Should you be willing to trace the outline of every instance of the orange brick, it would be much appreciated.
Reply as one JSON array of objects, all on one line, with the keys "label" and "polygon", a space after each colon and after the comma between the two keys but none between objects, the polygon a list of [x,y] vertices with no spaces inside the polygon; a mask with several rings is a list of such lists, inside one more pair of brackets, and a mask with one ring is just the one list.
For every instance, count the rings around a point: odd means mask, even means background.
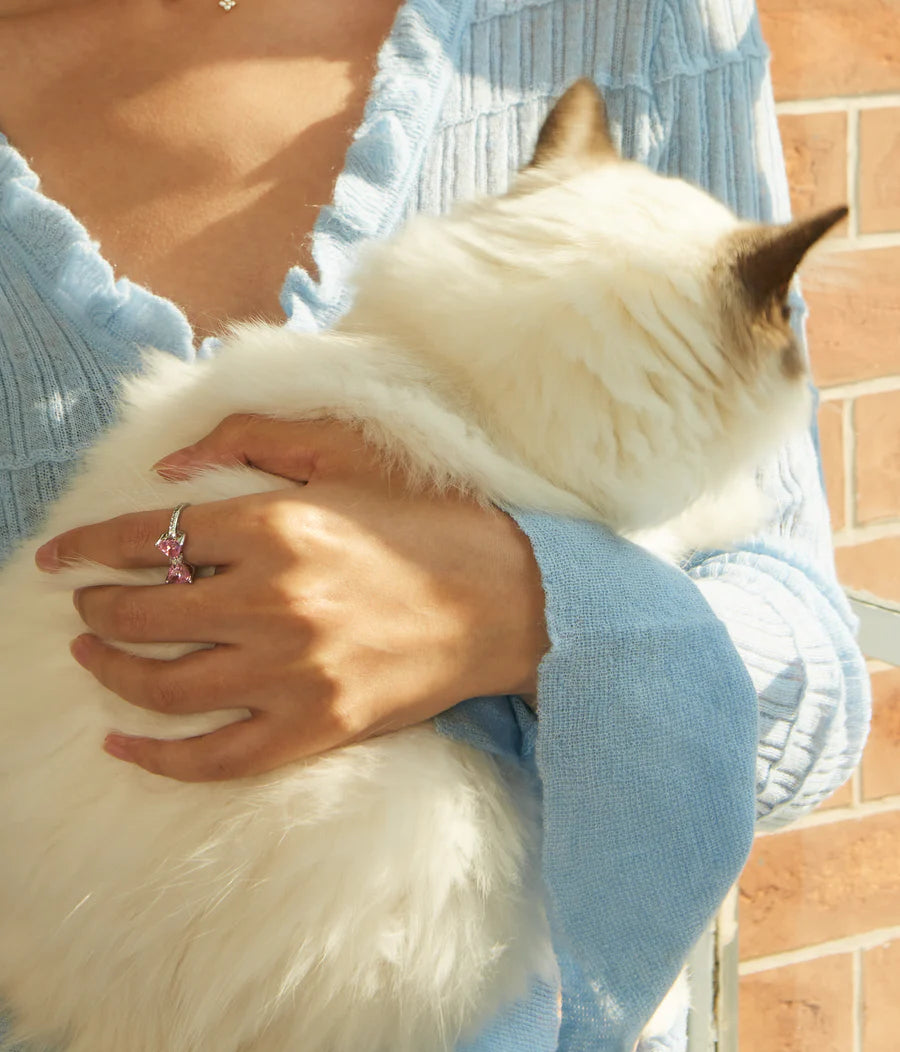
[{"label": "orange brick", "polygon": [[859,227],[862,232],[900,231],[900,107],[889,108],[865,110],[860,113],[860,198]]},{"label": "orange brick", "polygon": [[[781,115],[779,122],[791,195],[793,214],[800,216],[847,201],[847,118],[844,112],[798,115]],[[846,232],[846,220],[835,229],[839,233]]]},{"label": "orange brick", "polygon": [[850,806],[853,801],[852,783],[848,780],[819,806],[819,810],[826,810]]},{"label": "orange brick", "polygon": [[739,999],[739,1047],[750,1052],[845,1052],[852,1047],[853,1031],[852,959],[849,953],[762,972],[743,977],[740,982]]},{"label": "orange brick", "polygon": [[809,339],[814,379],[820,386],[824,386],[900,373],[900,287],[896,278],[900,270],[900,247],[823,255],[817,264],[815,256],[804,270],[804,290],[810,310]]},{"label": "orange brick", "polygon": [[[873,673],[871,678],[873,693],[873,715],[871,731],[861,764],[862,796],[867,799],[900,794],[900,667]],[[900,972],[898,972],[898,989],[900,989]]]},{"label": "orange brick", "polygon": [[843,446],[843,422],[844,406],[842,402],[826,402],[821,405],[818,416],[819,437],[823,469],[832,524],[833,529],[838,529],[845,525],[844,506],[844,496],[845,476]]},{"label": "orange brick", "polygon": [[773,54],[772,74],[777,99],[792,99],[900,90],[900,37],[896,0],[807,0],[803,4],[793,0],[758,0],[763,30]]},{"label": "orange brick", "polygon": [[746,959],[789,950],[900,923],[900,810],[796,830],[757,839],[740,881],[740,955]]},{"label": "orange brick", "polygon": [[866,952],[863,959],[863,1017],[864,1021],[863,1042],[863,1052],[896,1052],[900,1027],[900,1001],[897,994],[900,989],[900,940],[896,940],[882,947],[877,947]]},{"label": "orange brick", "polygon": [[835,553],[839,580],[846,587],[864,591],[900,603],[900,526],[897,535],[858,545],[837,547]]},{"label": "orange brick", "polygon": [[900,389],[894,391],[860,397],[855,400],[854,419],[856,434],[856,515],[858,523],[866,523],[885,517],[900,517]]}]

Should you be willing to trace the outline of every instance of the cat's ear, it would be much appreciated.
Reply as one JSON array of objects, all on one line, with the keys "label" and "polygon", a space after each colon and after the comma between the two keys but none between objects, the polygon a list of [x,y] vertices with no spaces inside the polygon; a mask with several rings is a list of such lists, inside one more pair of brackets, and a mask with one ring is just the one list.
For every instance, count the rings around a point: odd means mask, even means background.
[{"label": "cat's ear", "polygon": [[604,101],[596,85],[590,79],[582,78],[571,85],[553,107],[542,126],[530,167],[541,167],[563,161],[586,165],[591,165],[619,158],[610,137]]},{"label": "cat's ear", "polygon": [[815,243],[848,214],[847,206],[841,206],[780,226],[760,226],[741,231],[734,236],[732,244],[732,267],[752,306],[760,309],[777,300],[783,300],[787,295],[791,279],[804,256]]}]

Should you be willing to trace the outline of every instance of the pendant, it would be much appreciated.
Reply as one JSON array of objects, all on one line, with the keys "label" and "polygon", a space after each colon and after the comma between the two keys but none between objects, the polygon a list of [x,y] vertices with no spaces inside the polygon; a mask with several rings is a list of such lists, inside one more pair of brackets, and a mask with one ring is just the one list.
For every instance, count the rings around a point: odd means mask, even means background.
[{"label": "pendant", "polygon": [[237,0],[218,0],[218,4],[224,11],[228,12],[236,6]]}]

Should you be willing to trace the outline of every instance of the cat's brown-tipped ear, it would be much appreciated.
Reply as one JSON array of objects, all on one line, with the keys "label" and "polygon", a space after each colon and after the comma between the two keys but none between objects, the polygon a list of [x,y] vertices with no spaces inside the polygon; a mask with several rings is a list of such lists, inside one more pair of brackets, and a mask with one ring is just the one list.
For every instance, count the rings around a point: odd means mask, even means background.
[{"label": "cat's brown-tipped ear", "polygon": [[582,78],[571,85],[556,103],[543,124],[530,166],[542,167],[562,160],[583,164],[594,164],[619,157],[610,137],[604,101],[596,85],[590,79]]},{"label": "cat's brown-tipped ear", "polygon": [[805,219],[797,220],[782,226],[761,226],[738,232],[733,241],[733,266],[751,304],[761,307],[775,298],[786,296],[791,279],[804,256],[815,243],[848,214],[847,206],[839,206]]}]

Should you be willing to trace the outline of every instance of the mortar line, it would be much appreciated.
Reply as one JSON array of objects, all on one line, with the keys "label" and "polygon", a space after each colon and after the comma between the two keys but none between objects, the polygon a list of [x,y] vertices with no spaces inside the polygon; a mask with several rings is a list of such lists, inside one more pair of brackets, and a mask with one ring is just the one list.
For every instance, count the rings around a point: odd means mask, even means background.
[{"label": "mortar line", "polygon": [[856,460],[857,450],[856,421],[856,401],[851,399],[845,402],[847,422],[847,462],[845,466],[846,475],[848,479],[849,497],[848,515],[845,521],[847,526],[853,529],[859,525],[858,520],[857,497],[858,492],[857,475],[857,464]]},{"label": "mortar line", "polygon": [[820,388],[819,393],[822,402],[852,399],[865,395],[887,393],[900,389],[900,375],[893,374],[886,376],[849,382],[826,387]]},{"label": "mortar line", "polygon": [[775,103],[776,114],[797,115],[825,113],[843,110],[852,105],[860,109],[873,109],[900,106],[900,93],[895,92],[871,93],[859,96],[827,96],[814,99],[783,100]]},{"label": "mortar line", "polygon": [[900,535],[900,518],[893,517],[889,519],[882,519],[877,522],[863,525],[846,527],[836,531],[832,535],[832,540],[835,548],[843,548],[890,539]]},{"label": "mortar line", "polygon": [[820,258],[831,254],[836,255],[853,250],[892,248],[900,246],[900,231],[888,231],[886,232],[858,232],[854,237],[835,235],[828,237],[817,250]]},{"label": "mortar line", "polygon": [[794,832],[847,821],[858,821],[867,818],[900,811],[900,794],[874,800],[862,801],[857,805],[843,806],[818,811],[787,826],[772,830],[762,829],[755,834],[757,839],[779,836]]},{"label": "mortar line", "polygon": [[863,790],[862,780],[863,781],[861,768],[857,767],[850,779],[852,805],[855,809],[861,807],[864,802],[862,794]]},{"label": "mortar line", "polygon": [[739,976],[750,975],[796,964],[804,963],[835,955],[872,949],[900,939],[900,926],[892,926],[855,934],[793,950],[785,951],[744,961],[739,964]]},{"label": "mortar line", "polygon": [[855,469],[854,461],[855,451],[855,445],[853,433],[854,415],[851,408],[854,404],[852,399],[843,399],[842,404],[842,416],[841,420],[842,436],[842,454],[844,461],[844,529],[856,524],[854,501]]},{"label": "mortar line", "polygon": [[857,245],[859,236],[860,185],[859,168],[859,110],[856,105],[850,104],[847,111],[847,191],[850,210],[848,221],[848,232],[847,241]]},{"label": "mortar line", "polygon": [[862,993],[863,985],[863,971],[864,965],[862,949],[857,948],[853,951],[852,962],[852,1030],[853,1052],[863,1052],[863,997]]}]

